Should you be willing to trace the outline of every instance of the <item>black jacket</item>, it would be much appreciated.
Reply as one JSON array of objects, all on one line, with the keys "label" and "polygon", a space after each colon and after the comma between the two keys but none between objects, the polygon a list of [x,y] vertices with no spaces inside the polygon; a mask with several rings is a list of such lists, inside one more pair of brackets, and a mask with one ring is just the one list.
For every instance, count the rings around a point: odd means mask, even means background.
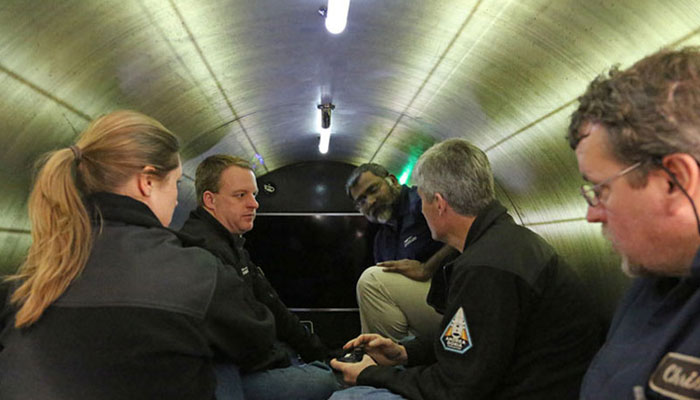
[{"label": "black jacket", "polygon": [[410,399],[436,399],[505,400],[577,399],[582,376],[599,345],[599,326],[593,315],[592,305],[574,274],[543,239],[531,231],[516,224],[499,203],[494,202],[476,218],[468,233],[463,254],[442,269],[448,286],[445,303],[431,293],[428,300],[444,312],[439,336],[430,338],[419,338],[405,344],[408,355],[408,368],[401,370],[390,367],[369,367],[358,376],[358,384],[387,388]]},{"label": "black jacket", "polygon": [[[322,343],[318,336],[314,334],[310,334],[300,322],[297,316],[289,311],[264,275],[261,269],[251,261],[248,253],[244,248],[245,239],[240,235],[232,234],[208,212],[200,206],[191,212],[190,216],[182,228],[180,232],[198,239],[198,245],[208,250],[215,255],[224,263],[233,267],[253,291],[257,299],[271,310],[276,322],[276,336],[279,341],[286,343],[299,353],[304,361],[322,360],[328,356],[328,350]],[[272,349],[268,356],[272,365],[277,366],[289,357],[281,345]]]},{"label": "black jacket", "polygon": [[196,247],[185,247],[177,233],[163,227],[147,205],[128,197],[102,193],[91,197],[90,204],[99,209],[104,221],[101,231],[95,226],[96,239],[84,271],[54,303],[47,308],[39,320],[27,328],[15,329],[11,319],[0,336],[0,342],[4,348],[0,355],[0,398],[4,400],[157,399],[213,399],[215,390],[213,363],[217,360],[231,361],[245,368],[254,368],[261,363],[260,354],[264,354],[274,343],[274,319],[268,309],[256,301],[242,279],[209,253]]}]

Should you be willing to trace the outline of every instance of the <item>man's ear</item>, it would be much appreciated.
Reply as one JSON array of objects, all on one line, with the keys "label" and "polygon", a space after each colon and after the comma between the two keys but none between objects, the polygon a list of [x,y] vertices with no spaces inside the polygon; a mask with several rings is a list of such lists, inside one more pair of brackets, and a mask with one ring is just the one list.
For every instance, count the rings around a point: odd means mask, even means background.
[{"label": "man's ear", "polygon": [[436,192],[434,195],[434,202],[437,202],[436,207],[437,207],[438,215],[443,215],[447,210],[448,204],[446,200],[442,195],[441,193]]},{"label": "man's ear", "polygon": [[395,175],[391,174],[389,174],[386,178],[391,184],[395,186],[399,185],[398,179],[397,179]]},{"label": "man's ear", "polygon": [[695,159],[691,155],[684,153],[674,153],[663,158],[663,165],[668,171],[675,176],[677,183],[670,177],[665,177],[669,182],[669,193],[675,193],[675,196],[683,203],[687,202],[685,195],[676,187],[679,183],[693,200],[698,198],[698,191],[700,188],[698,180],[700,179],[700,167]]},{"label": "man's ear", "polygon": [[209,192],[208,190],[203,193],[202,198],[202,202],[205,208],[210,209],[214,209],[214,205],[215,201],[214,195],[210,190]]},{"label": "man's ear", "polygon": [[145,166],[139,174],[138,177],[138,188],[141,195],[145,197],[150,197],[153,189],[155,179],[155,175],[156,169],[152,166]]}]

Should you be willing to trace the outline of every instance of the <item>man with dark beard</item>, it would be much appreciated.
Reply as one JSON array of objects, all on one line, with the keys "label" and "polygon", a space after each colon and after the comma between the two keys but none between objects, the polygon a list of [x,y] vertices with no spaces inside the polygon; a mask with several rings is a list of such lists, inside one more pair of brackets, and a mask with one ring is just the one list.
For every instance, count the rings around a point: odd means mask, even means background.
[{"label": "man with dark beard", "polygon": [[581,391],[581,399],[700,399],[700,240],[700,226],[696,206],[700,198],[700,53],[697,48],[677,51],[664,50],[643,59],[624,71],[613,68],[608,75],[596,78],[589,86],[572,118],[569,130],[569,141],[576,154],[580,171],[587,183],[580,189],[589,206],[586,217],[589,222],[602,224],[604,234],[622,256],[624,271],[636,279],[618,308],[604,345],[593,361],[585,376]]},{"label": "man with dark beard", "polygon": [[[442,265],[448,256],[457,252],[431,239],[431,234],[421,211],[421,201],[415,189],[398,183],[398,179],[379,164],[369,163],[358,166],[347,179],[346,192],[353,200],[356,208],[372,223],[381,224],[374,241],[374,258],[377,265],[367,268],[358,280],[357,295],[363,333],[378,333],[398,341],[409,335],[431,335],[438,328],[441,317],[426,301],[434,271]],[[442,291],[443,287],[437,281],[434,285],[436,291]]]}]

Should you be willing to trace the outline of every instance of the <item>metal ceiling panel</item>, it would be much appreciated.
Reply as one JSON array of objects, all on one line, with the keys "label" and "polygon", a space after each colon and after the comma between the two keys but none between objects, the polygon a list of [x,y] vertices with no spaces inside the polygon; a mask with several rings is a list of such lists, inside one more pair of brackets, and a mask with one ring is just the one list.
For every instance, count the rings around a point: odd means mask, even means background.
[{"label": "metal ceiling panel", "polygon": [[[568,229],[579,230],[585,207],[575,191],[580,181],[573,155],[562,138],[576,99],[593,77],[616,63],[626,66],[663,46],[676,47],[700,43],[700,6],[696,0],[604,0],[588,2],[569,0],[450,0],[425,2],[352,0],[346,32],[336,36],[327,33],[318,10],[325,0],[126,0],[80,1],[4,0],[0,5],[0,84],[5,93],[0,112],[0,231],[12,236],[28,227],[25,206],[33,162],[42,152],[68,145],[92,118],[118,108],[138,109],[161,121],[182,138],[185,173],[192,178],[197,164],[204,156],[219,152],[236,154],[256,162],[258,175],[301,161],[330,160],[358,164],[372,160],[406,175],[420,153],[435,142],[451,137],[465,137],[486,150],[493,163],[499,196],[525,225],[557,227],[550,236],[565,237]],[[318,154],[318,103],[334,103],[330,152]],[[591,245],[595,254],[603,254],[598,245]],[[0,254],[14,251],[2,244]],[[187,189],[182,196],[194,196]]]}]

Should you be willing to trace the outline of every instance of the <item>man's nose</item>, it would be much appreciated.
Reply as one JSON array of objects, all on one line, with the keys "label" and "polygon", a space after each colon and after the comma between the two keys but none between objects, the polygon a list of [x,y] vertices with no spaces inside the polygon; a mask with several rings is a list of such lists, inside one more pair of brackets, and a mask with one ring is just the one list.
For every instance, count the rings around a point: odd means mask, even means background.
[{"label": "man's nose", "polygon": [[600,203],[595,206],[589,206],[586,214],[586,218],[589,223],[600,223],[605,222],[605,213],[604,206]]},{"label": "man's nose", "polygon": [[375,195],[367,195],[364,202],[364,207],[365,209],[369,209],[376,203],[376,199],[377,200]]},{"label": "man's nose", "polygon": [[256,209],[259,207],[259,203],[257,202],[256,198],[251,196],[250,200],[251,199],[248,203],[248,207],[255,209]]}]

